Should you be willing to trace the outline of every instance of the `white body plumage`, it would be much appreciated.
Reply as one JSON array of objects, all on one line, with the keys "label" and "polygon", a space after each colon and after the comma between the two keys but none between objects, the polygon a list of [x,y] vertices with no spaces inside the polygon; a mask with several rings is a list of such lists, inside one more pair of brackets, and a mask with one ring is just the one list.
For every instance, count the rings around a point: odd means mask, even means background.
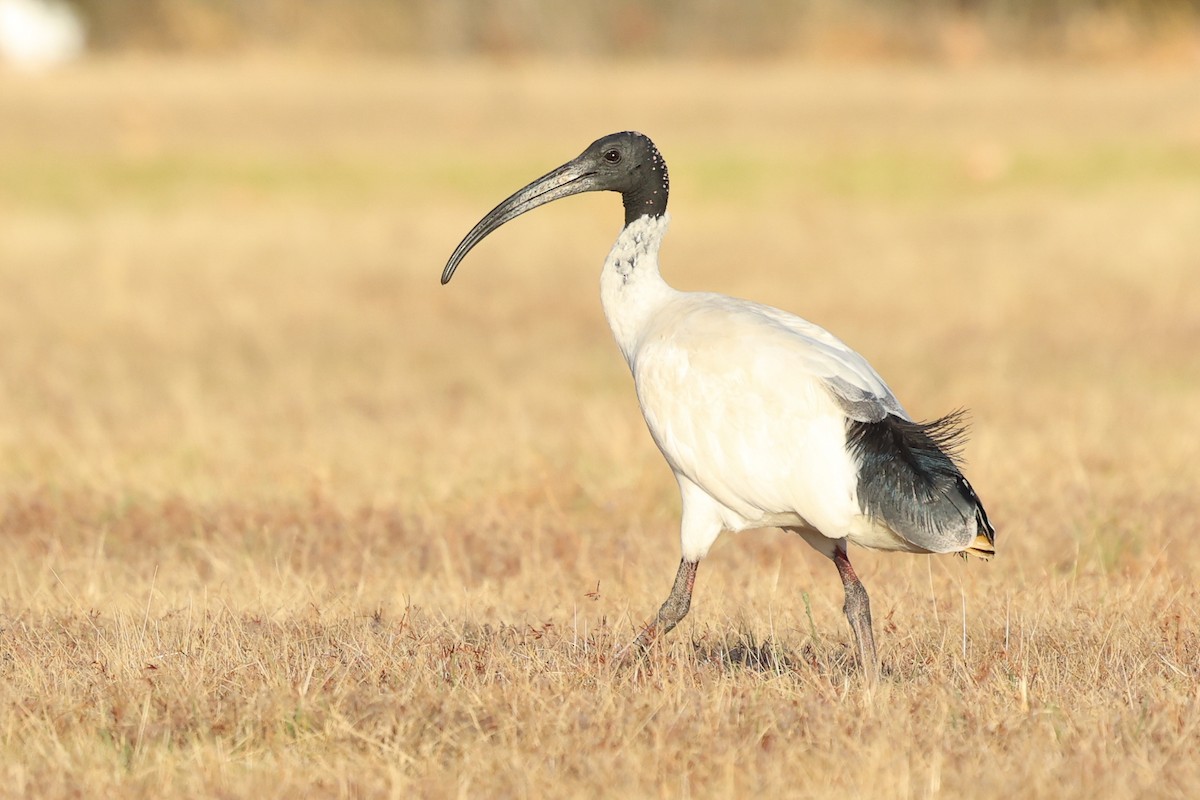
[{"label": "white body plumage", "polygon": [[601,275],[601,299],[612,333],[633,374],[639,402],[652,437],[677,476],[683,504],[681,535],[683,558],[693,562],[703,557],[721,532],[767,527],[792,528],[827,556],[842,539],[875,549],[925,551],[863,514],[858,497],[858,465],[847,444],[846,413],[828,390],[828,381],[836,378],[900,409],[888,387],[864,359],[824,329],[777,309],[717,294],[676,291],[659,274],[657,256],[670,216],[638,219],[624,228],[605,262]]}]

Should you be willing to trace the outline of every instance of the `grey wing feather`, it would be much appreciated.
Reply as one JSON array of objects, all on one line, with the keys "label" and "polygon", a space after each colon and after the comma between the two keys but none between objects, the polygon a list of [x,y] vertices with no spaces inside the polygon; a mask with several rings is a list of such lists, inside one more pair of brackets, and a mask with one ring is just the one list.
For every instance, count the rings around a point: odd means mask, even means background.
[{"label": "grey wing feather", "polygon": [[827,387],[849,419],[861,422],[878,422],[891,415],[906,419],[910,418],[889,390],[882,394],[877,393],[866,387],[855,384],[839,376],[832,376],[825,379]]}]

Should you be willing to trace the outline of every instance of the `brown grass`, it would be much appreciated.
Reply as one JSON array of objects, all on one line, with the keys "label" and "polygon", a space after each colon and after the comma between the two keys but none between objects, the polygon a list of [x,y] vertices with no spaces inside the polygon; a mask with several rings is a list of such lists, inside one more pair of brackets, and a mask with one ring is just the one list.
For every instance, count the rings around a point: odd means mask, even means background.
[{"label": "brown grass", "polygon": [[[0,645],[0,790],[17,797],[406,796],[1185,797],[1200,783],[1200,661],[1196,465],[1200,460],[1200,98],[1191,72],[1001,68],[982,70],[521,66],[115,61],[36,79],[0,76]],[[999,529],[994,563],[855,552],[873,602],[886,679],[870,694],[855,676],[834,568],[799,543],[772,531],[725,538],[701,567],[692,616],[640,669],[617,670],[608,657],[665,596],[678,557],[674,484],[648,437],[595,297],[598,266],[621,220],[614,197],[592,196],[538,211],[480,246],[448,289],[436,284],[445,256],[478,216],[517,185],[573,155],[596,135],[629,126],[653,134],[673,167],[673,228],[663,262],[674,283],[769,301],[829,326],[870,357],[916,415],[929,417],[963,404],[974,412],[968,471]]]}]

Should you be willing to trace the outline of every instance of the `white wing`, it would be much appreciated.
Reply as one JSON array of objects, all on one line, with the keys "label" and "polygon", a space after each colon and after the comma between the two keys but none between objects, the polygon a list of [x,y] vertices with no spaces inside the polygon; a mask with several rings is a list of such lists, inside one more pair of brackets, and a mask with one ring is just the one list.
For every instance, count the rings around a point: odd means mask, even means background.
[{"label": "white wing", "polygon": [[659,312],[643,334],[630,363],[650,432],[673,467],[730,509],[752,520],[763,514],[795,512],[819,530],[843,530],[856,513],[856,468],[845,448],[846,418],[874,422],[890,413],[908,418],[884,381],[863,358],[820,327],[776,309],[711,293],[681,293]]},{"label": "white wing", "polygon": [[793,314],[768,306],[711,294],[724,300],[726,305],[737,307],[736,316],[745,317],[757,315],[793,334],[796,350],[804,352],[804,361],[813,375],[823,379],[851,419],[866,422],[879,421],[889,413],[908,420],[910,418],[886,383],[865,358],[823,328]]}]

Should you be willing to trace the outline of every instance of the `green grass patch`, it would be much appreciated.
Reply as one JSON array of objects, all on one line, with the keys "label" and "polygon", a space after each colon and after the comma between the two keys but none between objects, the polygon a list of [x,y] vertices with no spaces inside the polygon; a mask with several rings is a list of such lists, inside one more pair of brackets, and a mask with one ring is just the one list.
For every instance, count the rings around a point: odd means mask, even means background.
[{"label": "green grass patch", "polygon": [[[462,197],[499,199],[553,166],[537,154],[507,160],[502,165],[474,156],[431,153],[419,163],[388,157],[274,157],[268,154],[227,156],[205,152],[132,157],[109,154],[29,154],[0,156],[0,202],[9,205],[83,210],[115,204],[154,208],[213,202],[231,198],[260,202],[289,201],[336,205]],[[836,198],[921,201],[1033,188],[1074,192],[1143,183],[1194,183],[1200,179],[1200,147],[1104,144],[1086,147],[1030,150],[997,154],[994,164],[976,165],[969,157],[950,152],[868,150],[783,157],[760,153],[734,152],[709,157],[680,156],[672,165],[696,199],[765,199],[793,193],[825,195]]]}]

